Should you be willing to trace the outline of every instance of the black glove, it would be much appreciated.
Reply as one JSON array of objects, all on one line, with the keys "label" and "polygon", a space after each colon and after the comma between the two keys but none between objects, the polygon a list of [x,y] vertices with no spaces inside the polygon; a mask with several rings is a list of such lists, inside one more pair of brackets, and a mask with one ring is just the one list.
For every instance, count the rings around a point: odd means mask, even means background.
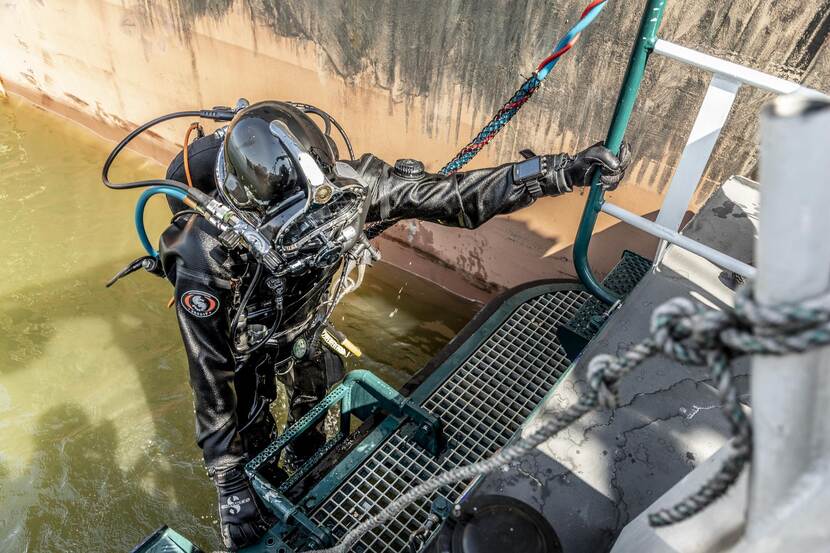
[{"label": "black glove", "polygon": [[622,179],[631,159],[629,144],[625,143],[621,146],[620,155],[616,156],[601,143],[597,143],[572,157],[566,154],[560,154],[546,157],[548,171],[543,186],[544,192],[549,195],[555,195],[570,191],[575,186],[587,186],[591,184],[591,179],[594,169],[598,170],[601,174],[600,181],[606,191],[614,190]]},{"label": "black glove", "polygon": [[232,551],[236,551],[243,547],[255,544],[268,530],[273,522],[274,518],[261,503],[249,483],[241,467],[236,465],[227,468],[214,469],[212,475],[218,494],[220,526],[220,531],[225,547]]}]

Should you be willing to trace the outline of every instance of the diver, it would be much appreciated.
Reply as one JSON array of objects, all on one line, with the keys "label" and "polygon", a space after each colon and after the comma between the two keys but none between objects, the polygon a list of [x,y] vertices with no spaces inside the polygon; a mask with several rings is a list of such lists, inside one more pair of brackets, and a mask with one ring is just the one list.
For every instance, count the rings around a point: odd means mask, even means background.
[{"label": "diver", "polygon": [[[411,218],[473,230],[493,217],[527,207],[541,196],[556,196],[590,184],[596,170],[607,190],[617,187],[631,158],[626,145],[618,157],[598,143],[572,157],[564,154],[537,156],[526,149],[520,162],[444,176],[427,172],[419,161],[404,158],[391,165],[370,154],[342,162],[330,131],[331,116],[310,105],[270,101],[240,106],[227,127],[197,139],[169,165],[166,180],[189,184],[212,198],[247,228],[258,228],[258,233],[222,231],[214,220],[172,198],[167,198],[175,215],[160,239],[158,272],[173,283],[177,317],[188,360],[195,405],[197,441],[218,493],[221,537],[231,551],[255,543],[274,522],[248,483],[242,466],[278,436],[270,406],[277,396],[277,379],[283,382],[289,394],[289,424],[308,412],[343,375],[342,350],[332,338],[340,336],[328,320],[334,306],[348,292],[359,286],[365,266],[380,258],[365,231],[375,224]],[[322,429],[314,428],[287,453],[289,465],[305,461],[326,441]],[[275,462],[264,473],[270,480],[286,478]],[[308,114],[319,114],[327,124],[322,130]],[[249,247],[240,247],[240,235]]]}]

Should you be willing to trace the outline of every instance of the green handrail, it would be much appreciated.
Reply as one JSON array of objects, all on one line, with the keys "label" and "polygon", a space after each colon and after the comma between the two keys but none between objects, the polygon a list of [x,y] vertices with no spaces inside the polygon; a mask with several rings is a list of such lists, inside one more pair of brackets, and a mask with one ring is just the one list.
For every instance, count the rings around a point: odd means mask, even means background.
[{"label": "green handrail", "polygon": [[[664,14],[666,0],[648,0],[643,15],[605,143],[606,147],[618,155],[625,134],[641,84],[649,56],[652,52],[657,39],[657,32]],[[589,265],[588,252],[590,242],[597,218],[604,200],[604,191],[599,182],[599,172],[593,178],[586,204],[577,233],[574,246],[574,263],[577,274],[582,282],[593,295],[609,305],[617,301],[618,297],[612,292],[603,287],[594,275]]]}]

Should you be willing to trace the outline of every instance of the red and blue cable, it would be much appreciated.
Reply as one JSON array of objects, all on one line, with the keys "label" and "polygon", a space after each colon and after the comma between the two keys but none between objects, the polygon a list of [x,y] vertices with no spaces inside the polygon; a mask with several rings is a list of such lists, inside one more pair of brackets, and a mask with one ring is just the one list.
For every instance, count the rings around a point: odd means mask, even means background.
[{"label": "red and blue cable", "polygon": [[536,70],[503,106],[467,146],[462,149],[451,161],[440,170],[441,174],[448,175],[456,172],[469,162],[504,127],[535,92],[563,55],[569,51],[579,39],[580,35],[596,18],[605,6],[607,0],[593,0],[584,10],[579,20],[557,44],[552,53],[539,64]]}]

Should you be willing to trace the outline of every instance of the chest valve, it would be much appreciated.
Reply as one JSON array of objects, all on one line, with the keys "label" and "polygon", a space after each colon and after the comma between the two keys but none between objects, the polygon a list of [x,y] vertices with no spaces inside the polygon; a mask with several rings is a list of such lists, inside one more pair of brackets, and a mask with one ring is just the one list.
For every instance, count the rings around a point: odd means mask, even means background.
[{"label": "chest valve", "polygon": [[424,164],[416,159],[400,159],[395,162],[393,172],[396,176],[407,179],[416,179],[422,177],[425,171]]}]

